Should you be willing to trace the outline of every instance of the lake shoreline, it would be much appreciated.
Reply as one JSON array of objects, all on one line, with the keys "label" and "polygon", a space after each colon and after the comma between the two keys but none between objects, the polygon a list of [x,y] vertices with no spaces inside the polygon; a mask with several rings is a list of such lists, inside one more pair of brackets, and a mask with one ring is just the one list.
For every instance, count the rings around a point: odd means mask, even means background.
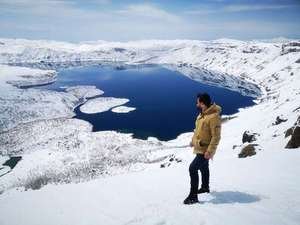
[{"label": "lake shoreline", "polygon": [[[105,65],[105,67],[96,65],[86,67],[82,66],[78,67],[73,67],[59,72],[57,84],[49,88],[57,91],[62,87],[66,87],[74,85],[86,85],[86,83],[97,86],[97,88],[104,90],[104,95],[89,100],[85,104],[81,104],[74,109],[75,116],[73,118],[82,119],[89,122],[94,126],[93,131],[114,130],[127,133],[134,133],[134,137],[145,139],[152,136],[165,141],[174,139],[179,135],[193,129],[194,119],[198,114],[195,110],[194,101],[196,94],[200,90],[208,92],[213,92],[211,97],[215,97],[218,103],[222,105],[222,98],[233,99],[229,103],[226,99],[225,111],[223,107],[223,114],[230,115],[238,112],[238,108],[248,107],[255,104],[251,98],[245,97],[235,92],[222,88],[203,84],[193,80],[176,71],[170,70],[164,66],[158,65],[140,65],[137,67],[132,65],[128,66],[123,65],[116,69],[115,65]],[[174,124],[177,119],[174,117],[173,122],[165,109],[165,101],[168,101],[168,107],[172,107],[172,112],[176,111],[178,104],[182,106],[186,112],[184,113],[179,109],[177,117],[184,118],[182,128],[167,127],[165,133],[174,129],[174,134],[164,137],[163,133],[155,135],[157,129],[165,129],[163,128],[154,128],[155,121],[164,121],[168,119],[165,123]],[[134,116],[124,114],[122,115],[116,115],[110,109],[100,110],[101,107],[107,105],[105,100],[110,98],[121,99],[126,98],[131,102],[121,102],[127,106],[138,109],[133,111]],[[139,126],[134,128],[136,121],[142,122],[146,119],[151,121],[154,118],[153,122],[149,124],[147,130]],[[168,100],[164,95],[165,88],[168,92],[168,96],[172,95],[175,97]],[[96,110],[95,105],[97,101],[104,101],[97,108]],[[147,96],[151,96],[152,103],[149,101]],[[145,103],[147,105],[147,112],[144,108]],[[148,131],[152,135],[145,135]],[[151,91],[156,89],[157,94]],[[109,78],[106,78],[106,74],[109,74]],[[162,122],[156,126],[165,124]],[[178,95],[185,96],[184,99]],[[156,106],[151,106],[154,102]],[[217,95],[213,96],[214,91]],[[236,108],[235,104],[240,106]],[[148,112],[152,111],[150,116]],[[179,129],[183,129],[180,133]]]}]

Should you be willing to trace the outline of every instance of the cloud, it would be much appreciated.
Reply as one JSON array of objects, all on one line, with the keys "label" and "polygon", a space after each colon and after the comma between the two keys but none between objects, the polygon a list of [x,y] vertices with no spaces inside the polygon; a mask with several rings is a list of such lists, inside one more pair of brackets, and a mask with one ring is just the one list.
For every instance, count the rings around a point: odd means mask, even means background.
[{"label": "cloud", "polygon": [[113,2],[110,0],[91,0],[89,1],[94,3],[103,5],[104,4],[109,4]]},{"label": "cloud", "polygon": [[227,12],[233,12],[250,11],[267,10],[277,10],[294,7],[293,5],[231,5],[224,7],[224,11]]},{"label": "cloud", "polygon": [[91,5],[96,7],[85,8],[81,5],[73,1],[67,0],[45,0],[41,1],[31,0],[17,0],[13,1],[7,0],[0,0],[0,13],[9,13],[13,15],[20,16],[26,15],[31,17],[38,16],[56,19],[59,17],[65,20],[81,18],[84,20],[94,19],[99,21],[105,18],[114,20],[119,18],[111,19],[114,17],[118,17],[122,16],[123,19],[143,20],[144,19],[155,19],[165,22],[177,23],[183,20],[180,17],[154,5],[146,4],[132,4],[118,10],[116,9],[108,9],[101,6],[111,3],[111,0],[91,0],[88,4],[83,6]]},{"label": "cloud", "polygon": [[146,18],[159,19],[163,21],[174,22],[180,22],[181,20],[181,18],[180,17],[166,11],[156,6],[151,5],[147,4],[136,4],[134,5],[130,5],[125,8],[126,9],[115,11],[118,13],[122,15],[131,16],[135,16],[142,17]]},{"label": "cloud", "polygon": [[272,10],[278,10],[296,7],[296,6],[299,7],[299,5],[274,5],[254,4],[234,4],[226,6],[225,6],[217,8],[218,7],[209,7],[205,6],[201,8],[192,10],[188,10],[184,12],[185,14],[194,15],[201,15],[217,13],[231,13],[238,12],[253,11]]},{"label": "cloud", "polygon": [[183,19],[155,5],[145,4],[133,4],[121,6],[106,7],[98,4],[107,4],[111,1],[94,0],[92,5],[81,5],[77,2],[66,0],[45,0],[41,1],[29,0],[17,0],[13,3],[8,0],[0,0],[0,14],[3,15],[0,22],[0,36],[11,36],[15,37],[18,35],[24,38],[29,37],[41,39],[78,40],[128,40],[154,38],[169,38],[176,37],[178,33],[176,29],[184,24]]},{"label": "cloud", "polygon": [[1,12],[19,14],[17,15],[25,14],[34,16],[35,15],[49,14],[53,12],[53,11],[58,12],[64,11],[64,12],[76,10],[76,6],[75,6],[74,2],[69,1],[53,0],[33,1],[35,0],[17,0],[13,1],[5,0],[1,0],[0,3]]},{"label": "cloud", "polygon": [[[272,6],[259,4],[253,5],[244,5],[232,4],[227,6],[223,4],[221,8],[212,8],[212,4],[206,4],[202,5],[201,10],[196,9],[190,12],[176,11],[165,8],[157,4],[125,4],[115,4],[110,0],[92,0],[88,1],[58,0],[0,0],[0,36],[9,37],[15,37],[35,39],[51,39],[71,41],[96,40],[120,41],[144,39],[211,39],[221,37],[246,38],[258,36],[263,38],[271,35],[276,36],[288,34],[299,35],[299,26],[296,22],[288,20],[281,24],[273,20],[259,21],[254,17],[247,17],[240,19],[234,15],[230,15],[224,19],[212,13],[239,12],[268,9],[277,10],[289,7],[289,5],[280,5]],[[197,16],[199,14],[212,14],[212,16]]]}]

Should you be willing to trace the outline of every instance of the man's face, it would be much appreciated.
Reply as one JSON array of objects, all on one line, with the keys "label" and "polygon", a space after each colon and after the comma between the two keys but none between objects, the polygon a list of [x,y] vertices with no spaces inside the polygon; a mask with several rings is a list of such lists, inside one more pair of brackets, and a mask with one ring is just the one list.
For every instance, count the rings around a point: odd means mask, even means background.
[{"label": "man's face", "polygon": [[199,110],[203,111],[205,108],[205,104],[204,104],[198,100],[200,99],[198,97],[197,100],[196,106]]}]

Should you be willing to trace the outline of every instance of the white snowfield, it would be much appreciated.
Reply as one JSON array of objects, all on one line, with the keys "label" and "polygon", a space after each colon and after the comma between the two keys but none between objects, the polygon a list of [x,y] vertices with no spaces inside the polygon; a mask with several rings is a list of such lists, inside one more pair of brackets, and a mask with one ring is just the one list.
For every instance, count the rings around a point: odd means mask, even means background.
[{"label": "white snowfield", "polygon": [[56,71],[52,70],[44,70],[44,71],[21,67],[13,67],[9,66],[1,65],[0,70],[1,77],[0,82],[1,87],[4,88],[10,88],[11,86],[12,85],[20,88],[24,88],[37,85],[49,84],[50,83],[55,82],[56,78]]},{"label": "white snowfield", "polygon": [[[54,92],[32,88],[19,90],[23,83],[36,85],[45,81],[52,82],[54,73],[41,70],[0,65],[0,163],[5,162],[11,156],[23,156],[14,168],[0,167],[0,225],[37,224],[85,224],[196,224],[243,224],[298,225],[300,220],[300,182],[298,177],[300,170],[300,149],[284,149],[290,137],[285,138],[285,131],[294,125],[300,113],[300,40],[254,41],[247,42],[228,39],[210,41],[196,41],[184,40],[164,41],[154,40],[122,43],[98,41],[75,44],[50,41],[39,41],[0,39],[0,63],[101,60],[122,61],[129,63],[157,63],[177,70],[192,79],[209,82],[213,79],[217,84],[240,89],[242,94],[255,95],[259,87],[260,93],[256,100],[257,105],[242,109],[222,125],[222,137],[213,161],[210,161],[211,181],[211,193],[199,195],[200,204],[189,206],[181,204],[189,191],[189,181],[188,166],[193,157],[192,150],[188,145],[192,136],[191,132],[180,135],[177,139],[165,142],[152,138],[145,140],[134,139],[130,134],[123,134],[112,131],[92,132],[91,124],[77,119],[72,119],[74,107],[92,97],[100,95],[101,91],[92,87],[85,89],[95,94],[89,94],[85,91]],[[242,133],[247,130],[257,133],[256,148],[256,155],[244,158],[237,158],[242,146]],[[278,116],[288,121],[274,125]],[[39,76],[37,80],[22,75]],[[207,71],[203,76],[196,71]],[[18,82],[19,86],[12,82],[6,83],[12,80]]]},{"label": "white snowfield", "polygon": [[114,108],[110,111],[117,113],[127,113],[135,110],[137,109],[133,107],[123,106],[119,106]]},{"label": "white snowfield", "polygon": [[66,92],[70,93],[78,98],[83,98],[85,101],[88,98],[90,98],[104,94],[104,91],[97,89],[96,86],[85,85],[82,85],[78,86],[74,86],[65,88]]},{"label": "white snowfield", "polygon": [[106,97],[99,97],[87,101],[87,102],[80,107],[80,110],[84,113],[90,114],[103,112],[107,111],[116,106],[122,105],[127,103],[128,101],[129,103],[129,99],[124,98]]}]

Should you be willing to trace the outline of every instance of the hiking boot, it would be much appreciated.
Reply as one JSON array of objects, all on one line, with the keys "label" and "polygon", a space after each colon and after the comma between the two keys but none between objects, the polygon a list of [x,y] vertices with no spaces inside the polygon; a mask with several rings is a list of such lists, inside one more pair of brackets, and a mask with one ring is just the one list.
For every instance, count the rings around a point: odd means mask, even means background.
[{"label": "hiking boot", "polygon": [[194,204],[199,202],[197,194],[189,194],[189,196],[182,202],[185,204]]},{"label": "hiking boot", "polygon": [[205,188],[201,187],[198,191],[197,193],[199,194],[204,193],[210,193],[210,192],[209,188]]}]

